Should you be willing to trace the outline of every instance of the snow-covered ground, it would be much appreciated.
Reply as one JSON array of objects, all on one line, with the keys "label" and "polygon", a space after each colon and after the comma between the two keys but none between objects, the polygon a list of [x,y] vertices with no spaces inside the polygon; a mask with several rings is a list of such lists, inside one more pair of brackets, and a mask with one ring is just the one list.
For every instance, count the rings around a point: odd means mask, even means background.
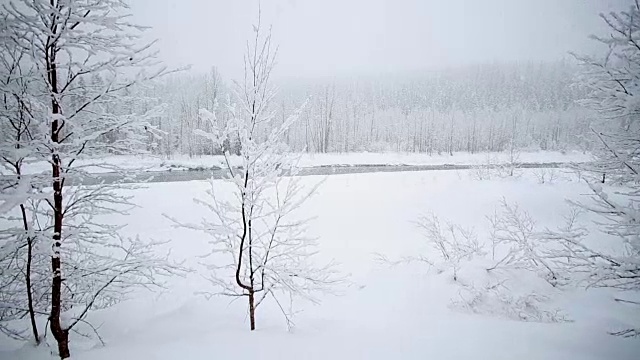
[{"label": "snow-covered ground", "polygon": [[[301,159],[301,166],[344,165],[362,165],[377,164],[400,165],[433,165],[446,164],[469,165],[493,163],[504,163],[509,161],[508,154],[503,152],[479,153],[455,153],[451,156],[447,154],[437,155],[438,154],[431,155],[420,153],[366,153],[351,153],[341,154],[337,153],[319,154],[305,154]],[[591,155],[580,152],[574,151],[564,153],[549,151],[539,151],[537,152],[523,152],[518,155],[516,161],[526,163],[575,162],[583,162],[591,160]]]},{"label": "snow-covered ground", "polygon": [[[73,358],[87,360],[118,359],[339,359],[545,359],[639,359],[640,342],[607,335],[606,331],[624,328],[640,318],[636,308],[613,301],[614,292],[601,290],[549,290],[550,304],[563,309],[570,322],[553,323],[521,322],[497,316],[462,312],[451,307],[451,300],[460,298],[460,289],[446,272],[439,274],[420,264],[390,266],[376,261],[376,252],[392,259],[429,251],[423,236],[413,222],[422,214],[433,212],[443,219],[474,227],[481,240],[487,240],[488,223],[485,217],[493,212],[502,197],[527,209],[541,227],[555,227],[569,210],[564,198],[579,197],[587,191],[574,175],[566,174],[552,184],[539,184],[533,172],[527,169],[522,177],[477,181],[471,171],[359,174],[332,176],[327,178],[316,194],[300,211],[317,217],[309,231],[320,239],[320,257],[339,261],[342,272],[351,274],[351,285],[342,289],[342,295],[323,295],[321,305],[298,302],[300,313],[295,319],[296,327],[289,333],[277,307],[266,304],[258,310],[258,331],[249,332],[244,302],[221,298],[206,300],[193,293],[211,285],[199,275],[198,257],[207,250],[206,235],[174,227],[162,214],[196,222],[208,213],[193,203],[192,198],[201,198],[208,182],[158,183],[134,192],[135,200],[141,206],[129,216],[105,220],[129,225],[122,230],[128,234],[169,241],[173,256],[198,270],[183,277],[169,279],[167,290],[161,293],[137,292],[133,298],[110,309],[93,313],[89,319],[99,326],[107,347],[96,346],[94,342],[73,336]],[[12,353],[10,341],[2,340],[0,355],[1,359],[40,358],[46,349],[36,351],[28,347]],[[430,157],[391,155],[383,161],[427,161]],[[314,164],[339,163],[340,156],[316,156]],[[229,185],[217,180],[214,188],[221,193],[227,192]],[[309,184],[319,181],[319,177],[310,176],[302,179]],[[365,161],[369,155],[358,155],[358,161]],[[471,281],[475,275],[471,272],[464,275]]]},{"label": "snow-covered ground", "polygon": [[[307,167],[323,166],[386,165],[435,165],[446,164],[467,165],[504,163],[509,161],[509,155],[503,152],[485,153],[455,153],[451,156],[447,154],[439,155],[430,155],[422,153],[365,153],[356,153],[301,154],[300,166]],[[98,173],[112,171],[112,166],[116,166],[129,169],[139,169],[147,171],[190,170],[205,169],[224,166],[224,158],[220,156],[198,156],[191,158],[187,156],[175,156],[170,159],[154,156],[126,156],[109,156],[98,159],[84,159],[76,162],[76,166],[87,166],[89,171]],[[523,152],[519,153],[516,161],[526,163],[546,163],[557,162],[566,163],[591,161],[591,155],[576,151],[570,151],[565,153],[549,151],[539,151],[535,152]],[[32,173],[50,170],[50,165],[41,162],[26,164],[26,172]],[[0,173],[6,173],[6,169],[1,169]],[[103,164],[97,167],[93,164]]]}]

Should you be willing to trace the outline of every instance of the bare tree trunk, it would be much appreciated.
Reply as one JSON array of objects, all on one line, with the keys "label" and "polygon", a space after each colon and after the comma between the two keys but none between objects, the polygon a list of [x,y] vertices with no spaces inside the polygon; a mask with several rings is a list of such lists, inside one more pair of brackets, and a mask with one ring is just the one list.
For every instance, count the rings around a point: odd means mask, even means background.
[{"label": "bare tree trunk", "polygon": [[[35,318],[35,313],[33,301],[33,296],[31,278],[31,272],[33,252],[33,237],[27,235],[27,260],[25,272],[25,280],[27,295],[29,316],[33,334],[36,344],[40,345],[40,339]],[[26,210],[24,204],[20,204],[21,214],[25,233],[29,234],[29,223],[28,223]],[[16,143],[16,149],[20,150],[20,144],[22,133],[22,124],[24,124],[24,119],[21,114],[21,121],[18,129]],[[14,165],[19,180],[22,176],[20,162],[16,162]],[[28,131],[26,124],[24,131]],[[25,108],[21,106],[21,112]]]},{"label": "bare tree trunk", "polygon": [[493,123],[491,122],[489,126],[488,143],[488,151],[495,151],[494,148],[494,132]]},{"label": "bare tree trunk", "polygon": [[[61,161],[58,154],[54,152],[52,156],[53,185],[54,195],[54,223],[53,246],[53,254],[51,258],[51,268],[53,276],[52,280],[51,299],[52,302],[49,320],[52,333],[58,343],[59,353],[61,360],[70,357],[68,345],[68,332],[62,328],[61,319],[60,320],[61,310],[62,272],[60,255],[62,226],[63,220],[63,205],[61,167]],[[59,143],[58,134],[58,120],[52,121],[52,128],[51,139],[54,144]],[[54,99],[53,114],[59,114],[59,107]],[[51,77],[55,76],[55,69]]]},{"label": "bare tree trunk", "polygon": [[331,126],[332,127],[333,108],[334,100],[334,93],[332,89],[331,99],[329,95],[329,86],[325,90],[325,94],[323,114],[324,118],[323,127],[323,135],[321,139],[322,145],[322,152],[326,154],[329,150],[330,137],[332,132]]},{"label": "bare tree trunk", "polygon": [[453,143],[454,123],[454,114],[451,115],[451,120],[449,136],[448,143],[448,151],[450,156],[453,156]]},{"label": "bare tree trunk", "polygon": [[305,131],[305,148],[307,153],[311,152],[309,137],[309,116],[310,115],[306,114]]},{"label": "bare tree trunk", "polygon": [[471,147],[471,151],[469,152],[473,153],[477,152],[477,136],[476,134],[477,130],[477,126],[476,122],[477,120],[477,116],[475,112],[472,114],[473,118],[472,136]]},{"label": "bare tree trunk", "polygon": [[[33,302],[33,297],[31,279],[31,271],[33,252],[33,239],[30,235],[27,238],[27,261],[25,273],[25,279],[27,290],[28,308],[30,320],[34,337],[36,344],[40,345],[40,339],[36,322],[35,317],[35,312]],[[22,212],[23,223],[25,231],[29,231],[26,212],[24,205],[20,203],[21,214]]]},{"label": "bare tree trunk", "polygon": [[[68,330],[63,329],[60,318],[61,312],[62,270],[60,255],[61,255],[61,237],[63,221],[63,199],[62,190],[63,186],[61,164],[61,159],[55,147],[60,141],[59,136],[62,124],[58,124],[60,120],[56,117],[62,113],[56,96],[58,93],[57,74],[56,55],[56,44],[52,42],[47,50],[46,63],[49,76],[48,81],[53,95],[51,100],[53,119],[51,127],[51,141],[54,147],[52,154],[52,170],[54,197],[53,209],[54,213],[53,254],[51,258],[52,281],[51,296],[51,309],[49,319],[51,331],[58,344],[59,355],[61,359],[70,357],[68,338]],[[55,24],[52,28],[52,34],[57,33]],[[56,23],[55,14],[52,23]]]},{"label": "bare tree trunk", "polygon": [[249,305],[250,325],[250,331],[254,331],[256,327],[255,322],[255,301],[254,292],[252,288],[250,291],[249,289],[249,295],[248,297],[249,301]]}]

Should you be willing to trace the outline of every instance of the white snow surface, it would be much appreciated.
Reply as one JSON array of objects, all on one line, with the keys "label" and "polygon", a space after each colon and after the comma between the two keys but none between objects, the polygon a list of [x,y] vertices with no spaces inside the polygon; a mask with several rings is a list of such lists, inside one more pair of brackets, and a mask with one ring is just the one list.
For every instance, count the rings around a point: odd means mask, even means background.
[{"label": "white snow surface", "polygon": [[[327,177],[317,193],[301,210],[302,214],[317,216],[309,232],[319,238],[321,259],[339,261],[342,272],[350,274],[351,285],[341,289],[343,294],[322,296],[320,306],[299,301],[295,328],[289,333],[277,307],[266,303],[257,310],[258,331],[249,332],[245,299],[231,302],[229,298],[204,299],[193,293],[211,285],[201,278],[197,257],[207,252],[205,234],[175,227],[161,214],[165,213],[180,220],[198,222],[201,217],[212,215],[192,202],[193,197],[200,198],[209,185],[203,181],[152,184],[133,193],[140,207],[125,217],[111,217],[104,221],[128,225],[122,230],[127,234],[168,241],[174,257],[196,270],[186,276],[168,279],[166,292],[137,291],[133,298],[110,309],[92,313],[88,320],[100,327],[100,333],[108,345],[101,347],[97,342],[72,335],[72,358],[85,360],[122,359],[413,359],[541,359],[546,360],[639,359],[640,341],[608,336],[607,331],[623,328],[640,320],[636,307],[613,301],[614,296],[629,298],[630,294],[620,294],[607,290],[566,289],[549,291],[551,305],[561,307],[572,321],[557,323],[520,322],[496,316],[463,312],[451,308],[451,302],[460,296],[459,289],[447,273],[438,274],[422,264],[389,266],[375,261],[377,252],[395,260],[405,255],[428,254],[429,249],[422,234],[413,223],[419,215],[434,212],[440,217],[475,229],[480,239],[487,240],[488,224],[485,217],[493,212],[502,197],[527,209],[540,226],[555,227],[569,210],[564,198],[580,196],[588,189],[574,175],[566,174],[554,184],[538,184],[532,172],[527,170],[522,177],[482,181],[472,180],[471,171],[445,171],[338,175]],[[16,349],[17,344],[5,339],[0,342],[0,359],[47,359],[50,352],[45,346],[35,350],[29,345]],[[228,194],[230,186],[222,181],[214,181],[215,192]],[[322,177],[311,176],[302,178],[305,183],[314,184]],[[514,290],[529,285],[523,278],[523,284],[513,283]],[[467,271],[463,276],[474,277],[474,271]],[[330,154],[323,161],[332,161]]]},{"label": "white snow surface", "polygon": [[[439,165],[443,164],[472,165],[491,163],[495,164],[508,162],[508,154],[504,152],[480,153],[454,153],[452,156],[448,154],[402,153],[394,152],[380,153],[361,152],[363,153],[343,153],[309,154],[305,153],[300,155],[300,167],[333,166],[380,165]],[[220,155],[216,156],[196,156],[192,157],[181,155],[168,158],[148,155],[142,156],[134,156],[123,155],[119,156],[106,156],[101,158],[79,159],[74,165],[86,167],[87,171],[97,173],[113,171],[114,166],[126,169],[136,169],[146,171],[167,171],[207,169],[224,166],[224,157]],[[591,154],[575,151],[564,152],[548,151],[520,152],[516,161],[526,163],[544,163],[557,162],[566,163],[591,161]],[[50,164],[43,162],[25,163],[24,173],[37,173],[50,170]],[[232,155],[231,163],[240,163]],[[7,169],[0,169],[0,173],[7,173]]]}]

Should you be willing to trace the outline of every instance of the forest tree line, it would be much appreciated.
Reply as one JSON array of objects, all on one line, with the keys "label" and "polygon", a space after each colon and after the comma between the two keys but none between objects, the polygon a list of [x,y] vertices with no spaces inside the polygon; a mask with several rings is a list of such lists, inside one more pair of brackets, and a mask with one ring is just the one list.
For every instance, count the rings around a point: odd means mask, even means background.
[{"label": "forest tree line", "polygon": [[[530,150],[588,150],[591,146],[588,141],[592,113],[576,103],[587,91],[576,84],[577,66],[568,60],[559,62],[489,64],[395,76],[366,76],[345,78],[291,79],[278,81],[279,92],[270,110],[280,119],[305,104],[299,121],[286,133],[286,142],[293,150],[315,153],[371,151],[394,151],[445,154],[468,152],[502,151],[513,147]],[[204,108],[214,113],[221,127],[228,120],[232,83],[224,79],[213,67],[208,73],[179,72],[143,88],[134,89],[138,102],[117,104],[125,111],[142,113],[159,104],[167,105],[167,111],[155,119],[154,124],[161,133],[149,137],[147,150],[162,156],[185,155],[191,156],[219,154],[226,148],[235,153],[234,139],[229,139],[223,147],[215,146],[193,132],[197,129],[209,132],[209,125],[200,116],[199,109]]]}]

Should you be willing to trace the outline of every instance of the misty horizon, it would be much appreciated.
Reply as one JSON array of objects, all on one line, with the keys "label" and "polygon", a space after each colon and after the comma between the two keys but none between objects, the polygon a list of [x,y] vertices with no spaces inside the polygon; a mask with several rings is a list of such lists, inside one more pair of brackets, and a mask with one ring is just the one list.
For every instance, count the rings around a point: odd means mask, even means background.
[{"label": "misty horizon", "polygon": [[139,0],[132,3],[133,19],[150,28],[145,35],[149,39],[157,39],[161,59],[171,67],[191,66],[190,72],[203,73],[214,67],[227,79],[238,79],[242,73],[242,59],[260,8],[262,26],[272,28],[274,44],[278,46],[277,64],[273,75],[285,79],[300,77],[308,79],[357,76],[398,76],[472,66],[480,64],[572,61],[571,53],[593,53],[601,49],[587,37],[606,28],[598,14],[624,8],[624,0],[515,1],[503,0],[482,1],[462,0],[448,2],[422,1],[335,1],[309,2],[288,0],[268,1],[205,1]]}]

